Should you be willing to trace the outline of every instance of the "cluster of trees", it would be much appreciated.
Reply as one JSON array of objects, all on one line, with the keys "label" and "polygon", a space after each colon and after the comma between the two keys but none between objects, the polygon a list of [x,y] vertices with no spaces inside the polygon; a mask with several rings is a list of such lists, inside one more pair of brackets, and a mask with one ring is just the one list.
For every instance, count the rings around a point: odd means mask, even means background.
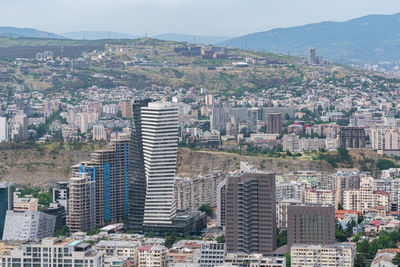
[{"label": "cluster of trees", "polygon": [[28,188],[30,187],[26,187],[20,190],[20,197],[24,197],[28,195],[38,199],[39,204],[44,206],[48,208],[49,204],[53,202],[53,195],[52,197],[53,188],[51,188],[46,192],[41,192],[41,189],[38,187]]},{"label": "cluster of trees", "polygon": [[357,253],[355,260],[355,267],[366,266],[366,259],[372,260],[375,256],[379,249],[394,248],[398,248],[396,243],[400,241],[400,232],[394,231],[388,232],[384,230],[381,230],[378,237],[370,241],[366,239],[358,242],[356,247]]}]

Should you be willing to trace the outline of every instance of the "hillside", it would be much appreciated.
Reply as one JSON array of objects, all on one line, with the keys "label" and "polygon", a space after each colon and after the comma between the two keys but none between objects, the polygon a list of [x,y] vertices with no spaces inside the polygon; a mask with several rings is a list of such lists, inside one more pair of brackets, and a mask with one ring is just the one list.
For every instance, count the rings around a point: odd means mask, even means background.
[{"label": "hillside", "polygon": [[42,31],[36,29],[30,28],[26,28],[6,27],[0,27],[0,36],[9,37],[20,37],[35,38],[39,38],[60,39],[64,39],[64,37],[63,36],[48,32]]},{"label": "hillside", "polygon": [[213,36],[191,35],[187,34],[167,33],[163,33],[165,34],[161,34],[153,36],[153,38],[163,40],[179,42],[184,42],[202,44],[215,44],[231,39],[228,37]]},{"label": "hillside", "polygon": [[281,28],[268,31],[255,33],[235,38],[219,43],[219,45],[235,47],[236,48],[246,48],[250,50],[264,51],[287,54],[288,53],[298,56],[307,56],[310,47],[317,47],[318,54],[334,62],[345,63],[354,63],[358,64],[367,63],[376,63],[382,61],[389,61],[393,62],[400,59],[400,13],[392,15],[371,15],[358,18],[343,22],[324,22],[288,28]]},{"label": "hillside", "polygon": [[79,31],[75,32],[69,32],[60,34],[66,38],[70,39],[79,40],[93,40],[112,39],[136,39],[140,37],[130,35],[128,34],[121,33],[108,31]]}]

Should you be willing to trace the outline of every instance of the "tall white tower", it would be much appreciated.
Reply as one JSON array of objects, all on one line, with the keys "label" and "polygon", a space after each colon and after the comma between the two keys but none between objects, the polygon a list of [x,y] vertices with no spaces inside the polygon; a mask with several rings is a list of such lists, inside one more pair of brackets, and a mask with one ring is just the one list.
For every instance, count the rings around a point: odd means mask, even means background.
[{"label": "tall white tower", "polygon": [[142,138],[145,170],[147,182],[147,186],[144,217],[144,224],[172,224],[172,220],[176,214],[176,207],[174,197],[174,180],[176,168],[177,149],[178,141],[178,108],[171,103],[153,102],[155,103],[149,103],[147,107],[141,107],[141,114]]},{"label": "tall white tower", "polygon": [[7,118],[5,117],[0,117],[0,142],[8,142],[9,139],[8,134],[8,125]]}]

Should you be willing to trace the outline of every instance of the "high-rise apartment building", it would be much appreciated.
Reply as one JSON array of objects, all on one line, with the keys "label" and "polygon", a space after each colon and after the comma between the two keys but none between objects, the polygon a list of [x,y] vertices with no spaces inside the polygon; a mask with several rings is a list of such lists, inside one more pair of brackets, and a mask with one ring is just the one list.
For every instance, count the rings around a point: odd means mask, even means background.
[{"label": "high-rise apartment building", "polygon": [[288,206],[288,230],[287,234],[289,247],[295,244],[309,244],[322,245],[335,243],[335,229],[334,206],[330,205],[297,204],[299,205],[294,205]]},{"label": "high-rise apartment building", "polygon": [[107,134],[103,125],[94,125],[93,128],[92,132],[93,134],[93,139],[94,141],[107,140]]},{"label": "high-rise apartment building", "polygon": [[79,172],[74,174],[74,177],[70,178],[70,183],[69,193],[70,197],[69,202],[69,213],[67,219],[67,224],[71,232],[76,232],[81,231],[86,232],[96,227],[95,214],[95,177],[93,177],[92,173],[83,170]]},{"label": "high-rise apartment building", "polygon": [[81,163],[72,167],[74,173],[87,173],[93,178],[95,199],[94,203],[95,213],[95,226],[100,227],[107,223],[111,223],[122,222],[128,214],[128,202],[127,195],[128,185],[129,155],[130,135],[124,133],[116,135],[112,138],[107,148],[102,150],[97,150],[91,153],[91,161]]},{"label": "high-rise apartment building", "polygon": [[4,228],[5,220],[7,211],[13,209],[13,186],[15,186],[11,183],[2,182],[4,183],[0,183],[0,235],[2,238]]},{"label": "high-rise apartment building", "polygon": [[172,220],[176,214],[176,207],[174,197],[174,181],[176,166],[178,135],[178,110],[172,103],[151,102],[147,107],[141,107],[141,124],[144,162],[147,185],[144,218],[144,224],[154,225],[165,224],[172,224]]},{"label": "high-rise apartment building", "polygon": [[339,147],[354,149],[363,148],[365,147],[365,129],[362,127],[354,127],[347,126],[343,127],[340,127],[339,134]]},{"label": "high-rise apartment building", "polygon": [[126,228],[131,230],[136,233],[143,233],[143,227],[144,211],[146,196],[146,176],[145,172],[143,151],[142,132],[142,126],[141,111],[142,107],[146,107],[151,100],[149,99],[145,99],[143,100],[135,100],[132,106],[133,114],[133,124],[131,135],[131,143],[129,149],[129,169],[128,190],[127,194],[128,202],[128,215],[125,224]]},{"label": "high-rise apartment building", "polygon": [[309,51],[309,64],[313,65],[316,64],[317,64],[317,57],[316,48],[310,48]]},{"label": "high-rise apartment building", "polygon": [[282,131],[282,114],[280,113],[268,113],[266,116],[266,133],[269,134],[280,134]]},{"label": "high-rise apartment building", "polygon": [[130,100],[124,100],[120,102],[120,106],[121,112],[123,118],[131,118],[133,117],[132,112],[132,104]]},{"label": "high-rise apartment building", "polygon": [[225,206],[225,232],[227,248],[228,252],[258,253],[271,256],[276,247],[276,213],[275,190],[275,174],[271,172],[262,172],[255,169],[251,166],[242,162],[240,173],[233,173],[227,177],[226,183]]}]

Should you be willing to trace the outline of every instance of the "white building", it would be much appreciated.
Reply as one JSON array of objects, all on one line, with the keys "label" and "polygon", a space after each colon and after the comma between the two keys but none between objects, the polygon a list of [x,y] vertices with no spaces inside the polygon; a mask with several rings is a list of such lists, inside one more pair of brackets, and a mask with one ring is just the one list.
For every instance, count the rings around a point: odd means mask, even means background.
[{"label": "white building", "polygon": [[2,258],[2,266],[49,266],[47,267],[56,266],[79,266],[102,267],[104,266],[104,256],[102,252],[98,252],[92,249],[91,245],[82,241],[70,239],[46,238],[37,243],[27,243],[4,254]]},{"label": "white building", "polygon": [[3,236],[3,240],[31,240],[42,239],[46,237],[53,236],[55,227],[56,217],[42,212],[34,211],[12,211],[8,210],[6,215]]},{"label": "white building", "polygon": [[147,183],[147,188],[145,205],[144,220],[144,224],[171,224],[176,214],[176,206],[174,198],[174,181],[176,166],[178,135],[178,110],[173,104],[169,103],[153,102],[155,103],[149,103],[148,107],[142,107],[141,112],[142,136],[144,160]]},{"label": "white building", "polygon": [[8,130],[8,125],[7,118],[5,117],[0,117],[0,142],[7,142],[9,141]]},{"label": "white building", "polygon": [[167,248],[163,246],[159,245],[155,245],[151,246],[143,246],[138,248],[137,251],[137,256],[135,262],[136,265],[140,267],[167,267]]},{"label": "white building", "polygon": [[93,132],[93,139],[94,141],[107,140],[107,134],[103,125],[94,125],[92,130]]},{"label": "white building", "polygon": [[206,242],[202,243],[201,247],[201,251],[199,263],[200,263],[200,267],[212,267],[216,265],[221,264],[224,262],[224,258],[227,252],[226,247],[224,243],[219,243],[211,241],[210,242]]},{"label": "white building", "polygon": [[349,267],[353,267],[354,263],[355,253],[355,246],[351,244],[337,243],[338,244],[326,245],[312,245],[294,244],[291,248],[291,267],[323,267],[334,266]]}]

